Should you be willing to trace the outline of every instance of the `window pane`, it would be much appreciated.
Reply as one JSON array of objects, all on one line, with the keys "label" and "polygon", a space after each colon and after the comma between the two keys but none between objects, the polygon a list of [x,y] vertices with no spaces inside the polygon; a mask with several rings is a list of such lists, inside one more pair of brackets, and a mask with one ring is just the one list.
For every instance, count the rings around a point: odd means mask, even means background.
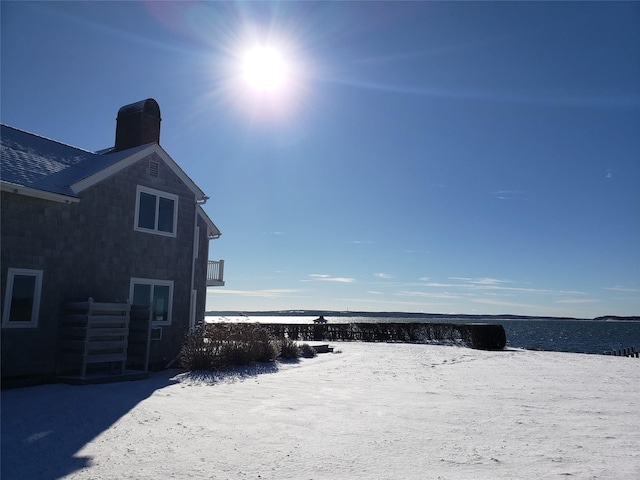
[{"label": "window pane", "polygon": [[142,192],[140,192],[139,210],[138,223],[138,227],[150,229],[155,229],[156,198],[156,196]]},{"label": "window pane", "polygon": [[165,322],[169,321],[169,301],[170,287],[162,285],[154,285],[153,312],[153,320],[157,322]]},{"label": "window pane", "polygon": [[32,318],[35,296],[36,276],[32,275],[18,275],[13,275],[13,285],[9,321],[12,322],[31,322]]},{"label": "window pane", "polygon": [[174,224],[174,200],[166,198],[160,197],[159,200],[158,228],[159,231],[168,232],[172,233]]},{"label": "window pane", "polygon": [[134,284],[133,299],[131,300],[133,305],[146,306],[150,305],[151,299],[151,285],[141,284]]}]

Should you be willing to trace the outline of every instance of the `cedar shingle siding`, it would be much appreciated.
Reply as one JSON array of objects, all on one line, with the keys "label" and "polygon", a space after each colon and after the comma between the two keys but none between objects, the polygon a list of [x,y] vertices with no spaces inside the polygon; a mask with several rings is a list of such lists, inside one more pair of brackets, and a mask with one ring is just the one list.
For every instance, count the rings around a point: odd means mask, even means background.
[{"label": "cedar shingle siding", "polygon": [[[195,197],[170,169],[161,167],[158,178],[148,176],[148,157],[80,193],[80,203],[66,204],[3,192],[1,207],[2,249],[2,295],[6,289],[7,266],[43,270],[43,281],[39,325],[36,329],[2,329],[2,375],[50,374],[54,373],[58,316],[61,302],[85,300],[91,296],[97,301],[128,301],[131,277],[174,280],[172,327],[165,327],[161,340],[152,342],[151,364],[165,362],[178,352],[181,339],[188,325]],[[179,195],[176,238],[134,231],[134,223],[137,184]],[[206,266],[207,251],[199,253]],[[207,243],[205,237],[200,243],[202,251]],[[202,277],[205,267],[201,267],[196,274]],[[25,350],[25,341],[31,346]],[[198,279],[204,285],[205,278]]]},{"label": "cedar shingle siding", "polygon": [[[194,287],[197,291],[196,322],[204,318],[206,294],[206,274],[209,236],[220,234],[196,203],[201,192],[165,154],[158,146],[152,152],[76,193],[69,190],[72,202],[67,203],[39,198],[24,192],[17,193],[12,189],[16,176],[9,179],[3,178],[0,207],[1,249],[0,259],[2,312],[6,301],[8,269],[15,268],[42,271],[42,287],[37,328],[1,328],[2,379],[24,376],[45,378],[55,374],[61,304],[70,301],[85,301],[90,297],[99,302],[125,302],[129,300],[132,278],[173,281],[171,325],[163,325],[160,339],[151,341],[150,362],[152,368],[163,367],[178,354],[185,333],[189,327],[192,263],[195,232],[199,232],[198,253],[195,266]],[[177,196],[178,204],[175,237],[134,230],[138,185]],[[9,164],[6,174],[24,160],[16,157],[14,144],[7,148],[3,144],[2,161]],[[150,161],[157,162],[159,169],[150,171]],[[116,157],[127,160],[126,152],[118,152]],[[72,148],[52,142],[54,148]],[[43,143],[40,137],[33,136],[35,142]],[[199,230],[195,230],[194,219],[198,222]],[[88,156],[102,157],[88,152]]]}]

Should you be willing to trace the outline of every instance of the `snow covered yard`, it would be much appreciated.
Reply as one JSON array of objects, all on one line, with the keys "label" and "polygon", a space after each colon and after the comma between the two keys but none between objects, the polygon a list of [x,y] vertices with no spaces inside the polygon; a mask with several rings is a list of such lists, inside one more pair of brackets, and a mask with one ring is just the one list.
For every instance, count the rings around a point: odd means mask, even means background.
[{"label": "snow covered yard", "polygon": [[2,479],[163,479],[167,478],[260,479],[537,479],[556,478],[601,479],[640,479],[640,361],[628,358],[519,350],[488,352],[450,346],[399,344],[331,343],[343,353],[322,355],[295,363],[279,363],[218,375],[162,372],[145,381],[93,386],[48,385],[2,392]]}]

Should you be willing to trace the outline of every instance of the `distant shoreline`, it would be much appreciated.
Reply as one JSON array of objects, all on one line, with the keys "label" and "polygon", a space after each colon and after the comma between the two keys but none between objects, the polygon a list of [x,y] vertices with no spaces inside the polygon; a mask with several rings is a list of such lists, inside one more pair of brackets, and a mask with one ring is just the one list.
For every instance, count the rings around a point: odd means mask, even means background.
[{"label": "distant shoreline", "polygon": [[378,312],[311,310],[279,310],[275,311],[211,311],[205,312],[205,316],[309,316],[356,317],[367,317],[378,318],[383,317],[394,318],[422,318],[445,319],[450,318],[474,320],[485,320],[489,319],[502,320],[556,320],[569,321],[573,320],[578,321],[640,321],[640,316],[616,316],[610,315],[591,318],[560,317],[544,316],[530,316],[506,314],[494,315],[470,314],[440,314],[405,312]]}]

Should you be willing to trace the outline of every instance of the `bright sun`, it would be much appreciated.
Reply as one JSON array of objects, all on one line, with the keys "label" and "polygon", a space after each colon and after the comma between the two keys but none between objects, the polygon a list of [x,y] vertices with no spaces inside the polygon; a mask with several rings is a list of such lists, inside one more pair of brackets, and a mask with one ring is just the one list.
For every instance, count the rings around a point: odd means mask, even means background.
[{"label": "bright sun", "polygon": [[309,68],[304,56],[295,43],[285,38],[258,38],[254,37],[243,41],[231,48],[228,60],[228,69],[222,84],[223,91],[242,114],[248,114],[253,121],[287,121],[293,117],[301,106],[308,89],[307,82]]},{"label": "bright sun", "polygon": [[248,51],[243,58],[242,68],[244,79],[250,87],[258,91],[264,92],[268,92],[277,90],[285,84],[287,75],[287,67],[282,57],[277,50],[270,47],[256,47]]}]

